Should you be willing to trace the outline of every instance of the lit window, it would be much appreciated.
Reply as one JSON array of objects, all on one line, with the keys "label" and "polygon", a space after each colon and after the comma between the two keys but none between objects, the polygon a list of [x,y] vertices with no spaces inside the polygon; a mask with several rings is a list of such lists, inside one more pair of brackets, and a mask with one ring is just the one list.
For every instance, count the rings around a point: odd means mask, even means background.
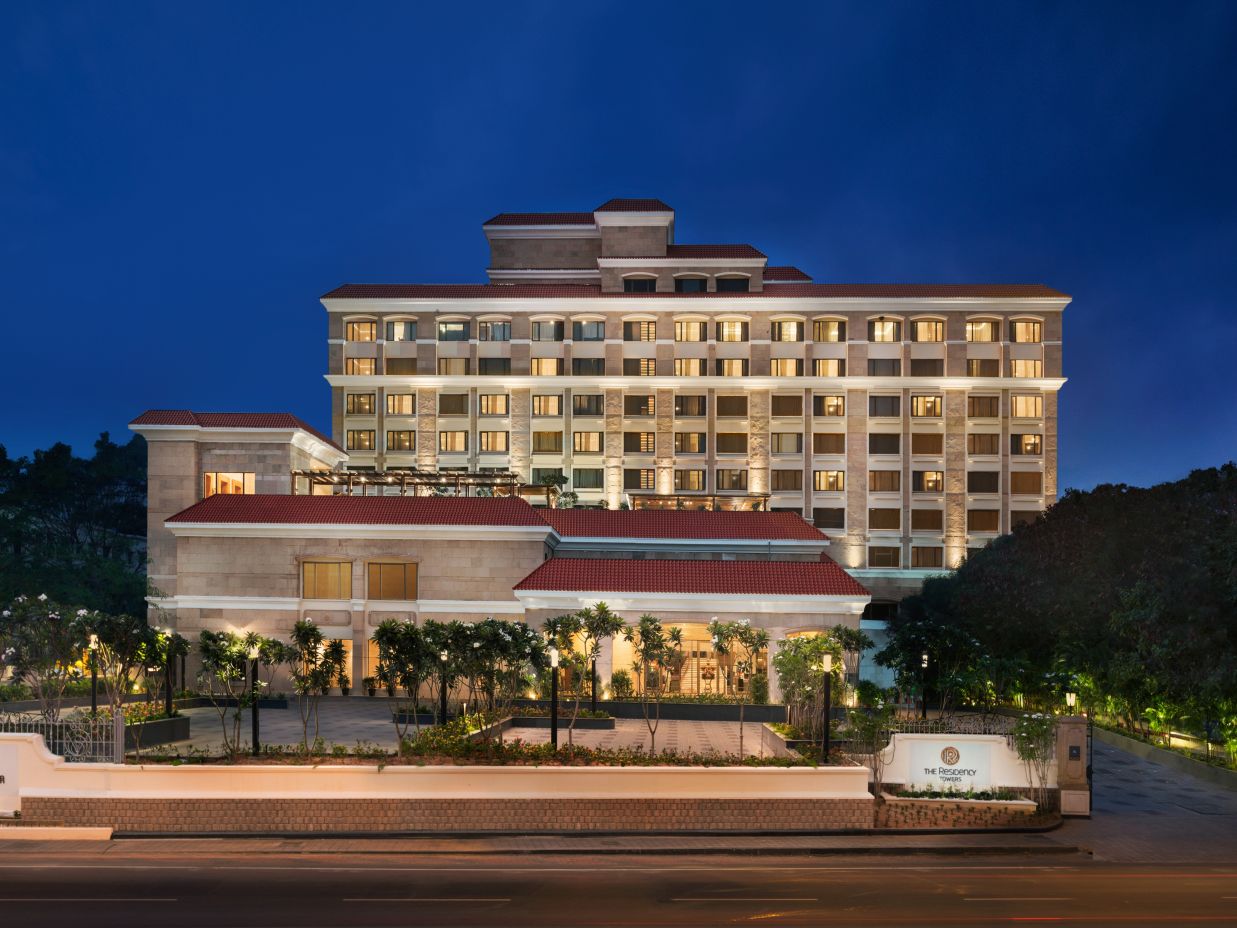
[{"label": "lit window", "polygon": [[1020,395],[1016,394],[1011,397],[1011,416],[1017,418],[1029,418],[1038,419],[1043,417],[1043,397],[1039,395]]},{"label": "lit window", "polygon": [[1011,455],[1037,456],[1042,453],[1042,437],[1038,434],[1011,434]]},{"label": "lit window", "polygon": [[803,333],[803,323],[796,320],[772,321],[771,328],[771,341],[778,342],[795,342],[802,341]]},{"label": "lit window", "polygon": [[707,449],[706,433],[700,432],[675,432],[675,454],[704,454]]},{"label": "lit window", "polygon": [[674,406],[674,413],[676,417],[701,417],[706,415],[707,409],[707,397],[700,395],[683,395],[675,397]]},{"label": "lit window", "polygon": [[603,445],[603,433],[596,431],[578,431],[573,433],[573,450],[577,453],[601,453]]},{"label": "lit window", "polygon": [[656,364],[655,359],[649,358],[625,358],[623,361],[623,374],[626,376],[656,376]]},{"label": "lit window", "polygon": [[480,452],[487,453],[506,453],[509,449],[509,433],[505,431],[480,431],[478,435]]},{"label": "lit window", "polygon": [[375,411],[375,394],[370,393],[366,394],[347,394],[345,404],[347,415],[373,415]]},{"label": "lit window", "polygon": [[1015,359],[1011,361],[1012,369],[1012,376],[1018,378],[1037,378],[1043,376],[1043,370],[1042,361],[1037,359],[1031,360],[1019,359]]},{"label": "lit window", "polygon": [[408,430],[388,430],[386,434],[386,447],[388,451],[397,452],[410,452],[415,450],[415,432]]},{"label": "lit window", "polygon": [[556,417],[562,415],[562,395],[534,395],[532,399],[532,415],[539,417]]},{"label": "lit window", "polygon": [[345,372],[348,375],[361,376],[371,376],[375,374],[376,362],[374,358],[347,358],[345,364]]},{"label": "lit window", "polygon": [[813,327],[813,333],[814,341],[821,342],[837,343],[846,341],[846,322],[838,320],[815,320]]},{"label": "lit window", "polygon": [[914,342],[944,342],[944,322],[935,320],[916,320],[911,323],[911,337]]},{"label": "lit window", "polygon": [[674,489],[681,492],[703,491],[705,487],[705,471],[701,469],[675,469],[674,474]]},{"label": "lit window", "polygon": [[439,375],[446,376],[464,376],[468,374],[469,366],[469,358],[439,358],[437,361],[437,371]]},{"label": "lit window", "polygon": [[385,326],[386,332],[386,340],[390,342],[398,342],[402,341],[409,342],[415,341],[417,336],[417,322],[412,320],[401,320],[399,321],[388,321]]},{"label": "lit window", "polygon": [[901,321],[882,318],[884,317],[868,321],[868,341],[875,342],[893,343],[901,341]]},{"label": "lit window", "polygon": [[938,395],[914,395],[912,399],[912,406],[911,413],[913,417],[940,417],[942,413],[942,397]]},{"label": "lit window", "polygon": [[469,341],[471,325],[470,321],[462,321],[440,321],[437,325],[437,335],[438,341]]},{"label": "lit window", "polygon": [[746,491],[748,483],[748,472],[744,469],[717,469],[716,474],[716,486],[719,491]]},{"label": "lit window", "polygon": [[203,498],[217,494],[230,495],[253,495],[255,491],[255,472],[205,472],[203,484]]},{"label": "lit window", "polygon": [[370,563],[368,567],[368,599],[375,600],[409,601],[417,599],[417,565],[409,563]]},{"label": "lit window", "polygon": [[348,430],[346,433],[346,446],[347,450],[371,451],[375,449],[375,430]]},{"label": "lit window", "polygon": [[376,340],[376,323],[372,321],[353,321],[346,324],[346,340],[352,342],[372,342]]},{"label": "lit window", "polygon": [[415,415],[415,394],[388,394],[386,397],[386,410],[388,415]]},{"label": "lit window", "polygon": [[815,395],[813,399],[813,412],[815,416],[836,417],[845,416],[845,398],[841,395]]},{"label": "lit window", "polygon": [[845,487],[845,472],[840,470],[815,470],[813,474],[813,485],[815,491],[843,491]]},{"label": "lit window", "polygon": [[655,452],[655,432],[624,432],[623,436],[624,442],[624,452],[650,454]]},{"label": "lit window", "polygon": [[813,359],[813,375],[819,377],[840,377],[845,376],[846,370],[846,361],[843,359]]},{"label": "lit window", "polygon": [[675,358],[673,364],[674,376],[689,377],[699,377],[705,375],[705,368],[706,360],[702,358]]},{"label": "lit window", "polygon": [[464,430],[439,431],[439,451],[444,453],[463,452],[468,451],[468,432]]},{"label": "lit window", "polygon": [[624,341],[635,341],[652,342],[656,340],[656,323],[652,321],[628,321],[623,323]]},{"label": "lit window", "polygon": [[1038,343],[1042,341],[1042,324],[1038,321],[1013,321],[1011,325],[1011,341],[1017,343]]},{"label": "lit window", "polygon": [[801,432],[773,432],[770,436],[770,449],[773,454],[797,454],[802,452],[802,445],[803,437]]},{"label": "lit window", "polygon": [[557,431],[533,431],[533,453],[550,453],[557,454],[562,452],[562,433]]},{"label": "lit window", "polygon": [[989,320],[980,321],[967,321],[966,326],[966,342],[997,342],[998,322]]},{"label": "lit window", "polygon": [[580,416],[598,417],[603,415],[603,396],[599,394],[574,394],[572,400],[573,414]]},{"label": "lit window", "polygon": [[507,321],[480,321],[478,325],[478,337],[480,341],[501,342],[508,342],[511,338],[511,323]]},{"label": "lit window", "polygon": [[624,279],[624,292],[629,293],[652,293],[656,291],[656,278],[652,277],[630,277]]},{"label": "lit window", "polygon": [[706,325],[705,321],[687,320],[680,320],[675,322],[675,342],[701,342],[706,340]]},{"label": "lit window", "polygon": [[478,413],[482,416],[506,416],[509,412],[509,398],[507,394],[483,394],[478,397]]},{"label": "lit window", "polygon": [[327,600],[347,600],[352,598],[352,566],[350,562],[328,562],[306,561],[302,563],[302,597],[306,599]]},{"label": "lit window", "polygon": [[530,362],[530,370],[532,375],[537,376],[560,376],[563,371],[563,358],[533,358]]},{"label": "lit window", "polygon": [[641,468],[639,469],[625,469],[623,472],[624,490],[655,490],[656,477],[655,470],[651,468]]},{"label": "lit window", "polygon": [[718,376],[731,377],[746,376],[749,368],[749,363],[748,359],[717,359],[716,366]]},{"label": "lit window", "polygon": [[943,471],[912,471],[912,491],[918,493],[943,493]]},{"label": "lit window", "polygon": [[786,377],[801,376],[803,369],[803,360],[791,358],[779,358],[770,360],[771,376],[778,377]]},{"label": "lit window", "polygon": [[748,323],[744,321],[721,321],[716,324],[716,338],[718,342],[748,342]]}]

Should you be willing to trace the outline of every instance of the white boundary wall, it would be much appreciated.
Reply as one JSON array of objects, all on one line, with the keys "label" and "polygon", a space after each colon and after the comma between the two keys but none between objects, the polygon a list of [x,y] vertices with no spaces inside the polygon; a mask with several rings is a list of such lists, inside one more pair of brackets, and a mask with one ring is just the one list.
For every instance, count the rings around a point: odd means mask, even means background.
[{"label": "white boundary wall", "polygon": [[[1028,782],[1027,769],[1003,735],[895,733],[884,753],[886,761],[882,782],[940,788],[953,786],[960,789],[996,787],[1021,788],[1040,785]],[[959,755],[956,764],[946,765],[942,755],[949,748],[955,749]],[[1055,787],[1057,783],[1057,763],[1050,763],[1047,787]]]}]

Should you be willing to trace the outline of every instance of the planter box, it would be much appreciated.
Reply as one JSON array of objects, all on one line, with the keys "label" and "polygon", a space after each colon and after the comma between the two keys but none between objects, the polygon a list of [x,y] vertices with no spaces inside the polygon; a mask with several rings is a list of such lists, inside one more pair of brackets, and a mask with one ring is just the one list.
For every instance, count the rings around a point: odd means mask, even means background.
[{"label": "planter box", "polygon": [[1038,806],[1033,800],[1025,799],[1003,800],[984,800],[957,798],[904,797],[882,792],[881,797],[887,804],[919,804],[954,805],[964,808],[987,808],[1003,810],[1018,814],[1033,814]]},{"label": "planter box", "polygon": [[979,830],[1029,827],[1035,820],[1038,804],[1028,799],[1004,800],[937,799],[902,797],[883,792],[880,797],[883,801],[877,812],[876,827],[922,830],[956,829]]},{"label": "planter box", "polygon": [[[577,718],[574,727],[575,731],[590,730],[615,730],[615,718],[602,719],[596,718]],[[547,716],[517,716],[511,718],[512,727],[547,729],[551,728],[551,719]],[[560,714],[559,723],[559,733],[565,732],[570,725],[570,716],[564,717]]]},{"label": "planter box", "polygon": [[191,736],[191,719],[184,715],[150,721],[134,725],[125,725],[125,750],[133,750],[188,740]]},{"label": "planter box", "polygon": [[[660,718],[666,720],[739,722],[739,706],[734,704],[688,703],[667,701],[661,704]],[[786,708],[782,705],[749,705],[744,706],[744,722],[786,722]],[[599,709],[603,708],[615,718],[644,720],[641,702],[632,700],[605,700],[598,703]],[[531,705],[548,708],[549,700],[516,700],[515,707]],[[581,700],[582,707],[591,707],[589,700]]]},{"label": "planter box", "polygon": [[[820,745],[818,741],[806,739],[789,739],[779,733],[766,723],[762,727],[762,744],[765,749],[776,756],[793,757],[801,757],[800,747],[807,746],[813,749],[812,756],[819,756]],[[831,750],[845,750],[850,744],[849,739],[835,737],[830,740]]]}]

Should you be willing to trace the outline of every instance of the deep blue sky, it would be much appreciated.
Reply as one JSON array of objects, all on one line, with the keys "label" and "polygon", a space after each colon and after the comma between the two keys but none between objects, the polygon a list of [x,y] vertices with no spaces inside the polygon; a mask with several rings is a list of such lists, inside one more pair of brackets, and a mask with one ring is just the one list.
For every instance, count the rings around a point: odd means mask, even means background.
[{"label": "deep blue sky", "polygon": [[84,452],[101,429],[125,437],[125,422],[147,407],[291,411],[328,428],[323,292],[344,281],[480,281],[488,257],[479,223],[500,210],[589,209],[612,196],[660,196],[677,209],[679,241],[747,241],[825,281],[1039,281],[1068,292],[1060,461],[1063,486],[1157,482],[1237,455],[1237,3],[879,3],[764,5],[715,3],[287,4],[6,3],[0,6],[0,250],[7,342],[0,370],[0,441],[15,455],[65,439]]}]

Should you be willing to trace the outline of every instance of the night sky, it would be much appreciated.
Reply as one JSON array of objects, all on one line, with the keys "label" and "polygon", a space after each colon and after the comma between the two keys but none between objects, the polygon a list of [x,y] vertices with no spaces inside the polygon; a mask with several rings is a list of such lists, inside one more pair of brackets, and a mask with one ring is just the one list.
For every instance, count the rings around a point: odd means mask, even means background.
[{"label": "night sky", "polygon": [[85,453],[100,430],[127,440],[126,422],[146,407],[290,411],[329,429],[323,293],[344,281],[459,282],[483,280],[488,255],[480,223],[501,210],[588,210],[612,196],[658,196],[676,208],[679,242],[748,242],[829,282],[1037,282],[1068,292],[1060,462],[1063,487],[1157,482],[1237,456],[1237,3],[637,3],[365,4],[7,3],[0,5],[0,244],[7,342],[0,371],[0,440],[14,456],[64,439]]}]

